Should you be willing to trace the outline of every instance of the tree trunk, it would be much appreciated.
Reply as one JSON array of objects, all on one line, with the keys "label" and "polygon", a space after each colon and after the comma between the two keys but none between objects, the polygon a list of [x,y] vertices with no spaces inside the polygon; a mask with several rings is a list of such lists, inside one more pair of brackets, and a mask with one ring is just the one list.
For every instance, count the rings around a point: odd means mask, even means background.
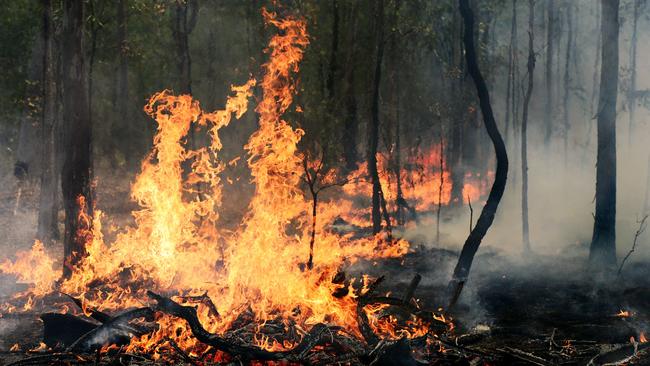
[{"label": "tree trunk", "polygon": [[127,0],[119,0],[117,3],[117,28],[116,39],[119,55],[119,63],[117,71],[115,89],[116,96],[115,100],[116,120],[112,127],[112,136],[116,137],[120,135],[122,141],[119,142],[121,146],[116,146],[117,141],[111,141],[112,164],[115,165],[115,152],[120,149],[127,158],[131,155],[128,146],[128,136],[125,136],[123,130],[127,128],[124,124],[128,119],[128,106],[129,100],[128,77],[128,57],[127,20],[126,10],[127,4]]},{"label": "tree trunk", "polygon": [[462,160],[463,154],[464,129],[466,124],[467,108],[465,93],[465,70],[462,56],[463,52],[462,45],[462,22],[459,18],[458,14],[454,13],[452,22],[454,31],[450,62],[452,71],[455,71],[456,76],[451,85],[450,102],[455,120],[452,125],[450,134],[451,140],[448,146],[448,158],[450,162],[452,190],[451,191],[451,204],[455,206],[462,206],[464,199],[462,194],[464,185],[465,171]]},{"label": "tree trunk", "polygon": [[544,110],[544,125],[545,129],[544,138],[544,144],[547,148],[549,147],[552,134],[552,120],[553,98],[552,84],[553,72],[552,68],[553,64],[554,39],[555,35],[555,0],[547,0],[547,36],[545,74],[546,98],[546,102]]},{"label": "tree trunk", "polygon": [[177,60],[177,66],[179,81],[179,92],[182,94],[192,94],[191,75],[191,60],[189,46],[189,36],[196,24],[198,13],[198,0],[188,0],[186,1],[177,1],[176,3],[174,20],[172,29],[176,45]]},{"label": "tree trunk", "polygon": [[563,107],[563,132],[564,154],[564,162],[566,168],[568,161],[568,147],[570,124],[570,113],[569,109],[571,93],[571,87],[570,69],[573,45],[574,36],[573,35],[573,3],[567,3],[567,35],[564,74],[563,79],[564,90]]},{"label": "tree trunk", "polygon": [[634,3],[633,28],[630,49],[630,87],[628,93],[629,121],[628,134],[628,143],[631,147],[634,129],[636,102],[635,97],[637,73],[636,70],[637,46],[638,36],[638,21],[640,13],[641,0],[635,0]]},{"label": "tree trunk", "polygon": [[522,236],[524,253],[530,253],[531,249],[529,234],[528,205],[528,173],[527,140],[527,132],[529,105],[533,90],[534,69],[535,65],[534,36],[534,0],[529,0],[529,43],[527,67],[528,77],[528,83],[524,102],[521,129],[521,158],[522,180]]},{"label": "tree trunk", "polygon": [[338,76],[338,68],[337,61],[338,55],[339,33],[339,9],[338,0],[332,0],[332,11],[333,15],[332,30],[332,38],[330,58],[329,66],[329,70],[327,82],[327,87],[328,97],[331,102],[334,97],[335,91],[335,82]]},{"label": "tree trunk", "polygon": [[375,14],[376,30],[376,51],[373,84],[373,91],[371,109],[371,124],[369,130],[369,137],[368,168],[372,183],[372,225],[374,234],[381,232],[381,203],[382,189],[379,177],[377,163],[377,153],[378,147],[380,118],[379,115],[379,97],[381,81],[381,71],[384,49],[384,38],[383,27],[384,17],[383,0],[378,0],[376,4]]},{"label": "tree trunk", "polygon": [[42,38],[37,37],[31,48],[31,53],[27,67],[26,94],[23,102],[24,106],[21,115],[18,139],[18,143],[16,149],[14,168],[14,174],[18,181],[18,188],[20,193],[22,185],[28,180],[33,181],[34,178],[39,177],[39,165],[42,154],[40,147],[40,124],[41,116],[35,102],[37,101],[42,92],[42,87],[40,83],[42,76],[43,65],[41,65],[43,48]]},{"label": "tree trunk", "polygon": [[65,124],[64,162],[62,172],[62,189],[66,216],[65,221],[64,256],[64,276],[69,276],[78,262],[85,254],[85,237],[78,234],[81,229],[89,229],[90,222],[85,222],[79,219],[82,207],[77,202],[79,198],[84,197],[87,217],[92,217],[93,198],[91,186],[92,176],[92,153],[91,144],[92,130],[90,122],[84,54],[83,39],[84,17],[83,0],[70,0],[64,2],[63,21],[64,26],[63,33],[64,97],[63,109]]},{"label": "tree trunk", "polygon": [[619,0],[601,0],[602,12],[601,21],[602,43],[601,54],[602,62],[600,82],[599,105],[597,119],[597,129],[598,139],[596,173],[596,204],[595,217],[592,241],[590,251],[590,261],[594,269],[608,271],[613,270],[616,265],[616,235],[615,230],[616,208],[616,110],[618,87],[618,72],[619,64],[618,55],[619,21],[618,17],[619,9]]},{"label": "tree trunk", "polygon": [[357,102],[355,94],[355,85],[356,63],[358,12],[358,4],[355,3],[350,11],[352,13],[349,32],[352,36],[346,57],[346,67],[345,80],[347,80],[345,87],[344,107],[345,111],[344,120],[344,129],[342,138],[344,157],[346,166],[346,170],[351,171],[357,169],[357,163],[359,160],[357,148],[358,121],[357,114]]},{"label": "tree trunk", "polygon": [[[596,99],[599,91],[598,78],[601,58],[600,54],[602,47],[602,35],[599,30],[601,19],[601,12],[600,5],[596,2],[596,20],[597,24],[593,32],[597,34],[596,50],[595,51],[593,71],[592,82],[592,88],[590,110],[590,114],[587,119],[588,126],[585,146],[590,147],[593,128],[593,119],[595,119],[598,112],[597,110]],[[586,153],[584,159],[587,159]]]},{"label": "tree trunk", "polygon": [[511,114],[512,111],[511,106],[514,92],[513,88],[514,72],[514,54],[516,51],[515,37],[517,24],[516,15],[516,0],[512,0],[512,11],[511,30],[510,41],[508,49],[508,69],[506,93],[505,123],[504,137],[507,144],[509,138]]},{"label": "tree trunk", "polygon": [[38,226],[37,237],[43,244],[50,245],[54,239],[58,239],[59,235],[57,217],[57,179],[55,145],[54,146],[56,113],[55,87],[53,56],[54,33],[52,13],[52,0],[43,0],[43,30],[42,34],[44,47],[43,58],[42,99],[42,122],[41,133],[42,155],[41,184],[39,204]]},{"label": "tree trunk", "polygon": [[469,0],[459,0],[459,6],[464,24],[463,42],[465,46],[465,54],[468,70],[475,84],[485,127],[494,147],[497,163],[495,179],[488,197],[475,226],[469,235],[464,244],[448,288],[449,302],[449,307],[453,306],[457,300],[470,271],[474,256],[479,247],[482,240],[493,222],[496,211],[505,189],[508,169],[508,159],[505,145],[498,129],[491,106],[487,87],[479,69],[473,35],[474,23],[474,16],[469,5]]}]

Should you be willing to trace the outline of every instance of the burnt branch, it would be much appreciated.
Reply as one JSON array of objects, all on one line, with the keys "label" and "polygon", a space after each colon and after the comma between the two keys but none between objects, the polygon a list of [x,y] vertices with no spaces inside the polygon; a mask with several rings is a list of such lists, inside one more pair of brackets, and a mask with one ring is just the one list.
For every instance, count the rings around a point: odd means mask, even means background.
[{"label": "burnt branch", "polygon": [[648,215],[645,215],[639,222],[638,220],[639,226],[635,234],[632,247],[623,259],[619,267],[617,275],[620,276],[622,272],[622,270],[626,262],[635,250],[639,236],[646,230],[647,226],[646,219],[647,221]]},{"label": "burnt branch", "polygon": [[199,321],[195,307],[181,305],[170,299],[149,291],[146,294],[157,303],[154,309],[167,314],[184,319],[188,324],[193,334],[199,341],[216,349],[239,359],[249,361],[255,360],[264,361],[276,361],[280,360],[299,361],[315,346],[319,343],[326,330],[334,331],[339,329],[320,324],[315,325],[296,347],[288,351],[272,352],[253,346],[236,344],[206,330]]}]

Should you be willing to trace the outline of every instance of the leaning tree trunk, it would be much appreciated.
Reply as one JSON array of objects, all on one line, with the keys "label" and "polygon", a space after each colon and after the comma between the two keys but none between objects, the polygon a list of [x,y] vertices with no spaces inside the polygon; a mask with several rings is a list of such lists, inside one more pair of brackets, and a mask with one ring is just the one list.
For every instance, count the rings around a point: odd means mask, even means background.
[{"label": "leaning tree trunk", "polygon": [[383,0],[379,0],[376,4],[376,50],[372,100],[371,109],[371,123],[369,131],[369,137],[368,168],[372,184],[372,225],[374,234],[381,232],[381,202],[382,190],[381,183],[379,178],[377,162],[377,155],[379,135],[379,127],[380,123],[379,116],[379,99],[381,76],[381,68],[383,59],[384,47],[383,25],[384,17]]},{"label": "leaning tree trunk", "polygon": [[42,155],[41,184],[39,203],[38,225],[37,238],[46,245],[51,244],[54,239],[58,239],[59,233],[57,219],[57,181],[56,158],[54,141],[55,137],[56,105],[53,56],[54,33],[51,0],[43,0],[43,29],[42,33],[43,41],[43,65],[42,88],[42,122],[41,133]]},{"label": "leaning tree trunk", "polygon": [[618,17],[619,7],[619,0],[601,0],[602,11],[601,20],[602,46],[601,51],[602,62],[600,82],[599,105],[597,119],[597,135],[596,192],[596,207],[594,221],[593,235],[590,250],[590,262],[593,268],[606,271],[613,270],[616,265],[616,234],[615,230],[616,208],[616,180],[617,176],[616,157],[616,110],[618,87],[618,70],[619,64],[618,55],[619,21]]},{"label": "leaning tree trunk", "polygon": [[464,244],[452,277],[448,287],[449,307],[453,306],[460,295],[462,288],[468,277],[473,260],[482,240],[492,223],[505,189],[508,169],[508,159],[505,145],[497,126],[492,109],[488,89],[479,69],[473,35],[474,23],[474,15],[469,5],[469,0],[459,0],[459,6],[464,24],[463,42],[465,46],[465,54],[468,70],[475,84],[485,127],[494,147],[497,163],[495,178],[485,205],[482,210],[477,222]]},{"label": "leaning tree trunk", "polygon": [[[64,68],[63,77],[64,100],[63,104],[65,127],[64,162],[62,172],[62,189],[66,216],[65,221],[64,256],[64,276],[69,276],[76,265],[85,254],[85,235],[79,235],[82,230],[90,229],[91,222],[80,219],[81,210],[85,208],[88,217],[92,217],[93,198],[91,189],[92,171],[91,126],[90,121],[86,80],[87,76],[85,69],[83,34],[84,24],[84,17],[83,0],[70,0],[64,2],[63,21],[63,61]],[[85,207],[77,202],[82,196],[86,203]]]},{"label": "leaning tree trunk", "polygon": [[530,253],[531,249],[529,233],[528,204],[528,167],[527,144],[527,132],[529,105],[533,90],[533,76],[535,64],[534,37],[533,31],[534,21],[534,0],[529,0],[529,43],[527,69],[528,75],[528,83],[524,102],[521,129],[521,158],[522,180],[522,236],[524,253]]}]

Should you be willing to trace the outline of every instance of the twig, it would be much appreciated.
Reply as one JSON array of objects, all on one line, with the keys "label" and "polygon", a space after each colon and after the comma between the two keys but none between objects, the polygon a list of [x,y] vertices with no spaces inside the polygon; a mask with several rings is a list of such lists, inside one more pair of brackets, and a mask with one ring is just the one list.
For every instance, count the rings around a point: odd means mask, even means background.
[{"label": "twig", "polygon": [[518,349],[509,347],[506,347],[498,350],[509,355],[519,359],[539,366],[550,366],[554,364],[546,360],[531,353],[526,352]]},{"label": "twig", "polygon": [[633,252],[635,251],[637,243],[638,238],[645,230],[647,226],[646,221],[649,215],[645,215],[640,221],[636,221],[639,223],[639,227],[636,232],[634,238],[632,247],[622,261],[619,267],[617,275],[620,276],[624,265]]}]

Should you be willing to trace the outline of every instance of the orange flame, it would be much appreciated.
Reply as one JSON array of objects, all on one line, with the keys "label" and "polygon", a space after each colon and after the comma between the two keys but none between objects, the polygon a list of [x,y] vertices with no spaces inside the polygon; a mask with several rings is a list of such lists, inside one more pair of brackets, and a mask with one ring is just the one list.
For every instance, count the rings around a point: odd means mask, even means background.
[{"label": "orange flame", "polygon": [[[322,202],[318,209],[319,221],[314,252],[313,271],[302,271],[309,252],[310,230],[308,211],[310,204],[300,187],[301,157],[297,146],[304,133],[281,118],[291,105],[296,88],[294,77],[309,41],[304,20],[291,17],[280,18],[274,13],[262,10],[265,21],[280,31],[269,41],[269,60],[264,66],[264,76],[261,81],[262,99],[256,109],[259,116],[259,126],[245,146],[255,192],[239,230],[232,232],[220,229],[218,223],[222,192],[220,175],[226,166],[219,158],[221,148],[220,129],[245,113],[256,81],[252,80],[241,86],[234,86],[223,110],[208,113],[189,95],[174,96],[166,90],[152,96],[143,110],[158,123],[153,149],[141,165],[141,170],[131,187],[131,197],[141,208],[132,213],[136,226],[122,228],[113,243],[105,244],[102,232],[102,212],[96,211],[93,219],[84,216],[86,230],[77,234],[83,235],[87,253],[70,277],[60,284],[60,290],[81,298],[85,314],[92,308],[112,310],[141,306],[147,289],[177,293],[176,302],[189,303],[183,296],[205,294],[219,306],[219,316],[214,315],[206,304],[198,304],[199,320],[209,332],[225,332],[242,312],[250,311],[257,325],[276,318],[293,321],[305,329],[318,322],[334,322],[357,334],[355,295],[353,291],[341,299],[331,294],[342,286],[331,281],[341,266],[361,258],[394,257],[404,255],[409,248],[406,241],[387,243],[380,236],[360,239],[334,233],[327,225],[343,210],[336,202]],[[22,280],[34,283],[33,294],[41,295],[51,291],[58,275],[52,268],[52,260],[45,254],[42,244],[36,243],[32,251],[20,254],[15,262],[6,261],[2,265],[3,272],[24,274]],[[158,351],[168,337],[193,354],[203,353],[184,321],[158,314],[156,320],[160,325],[157,331],[133,340],[128,349],[150,352],[159,357]],[[185,144],[190,128],[203,127],[211,141],[207,146],[191,150]],[[269,350],[292,348],[291,342],[280,343],[259,333],[253,341],[259,346]],[[85,205],[84,197],[79,197],[78,205]]]}]

